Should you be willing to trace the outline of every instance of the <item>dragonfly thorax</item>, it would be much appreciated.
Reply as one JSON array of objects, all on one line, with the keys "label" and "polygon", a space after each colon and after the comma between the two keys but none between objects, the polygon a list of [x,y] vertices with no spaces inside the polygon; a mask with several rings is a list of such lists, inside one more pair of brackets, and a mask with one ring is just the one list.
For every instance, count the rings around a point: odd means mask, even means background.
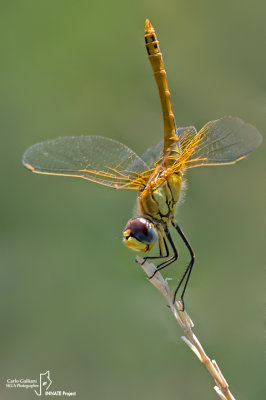
[{"label": "dragonfly thorax", "polygon": [[128,247],[136,251],[145,252],[151,250],[158,239],[158,235],[155,227],[153,223],[147,219],[142,217],[137,217],[139,218],[130,219],[127,223],[124,230],[123,235],[123,243]]},{"label": "dragonfly thorax", "polygon": [[138,200],[139,206],[142,216],[150,219],[154,222],[156,226],[159,224],[167,225],[175,215],[175,206],[179,199],[181,190],[182,182],[182,173],[180,172],[178,173],[173,173],[168,176],[161,175],[161,183],[159,178],[156,182],[155,180],[148,186],[143,190],[139,192]]}]

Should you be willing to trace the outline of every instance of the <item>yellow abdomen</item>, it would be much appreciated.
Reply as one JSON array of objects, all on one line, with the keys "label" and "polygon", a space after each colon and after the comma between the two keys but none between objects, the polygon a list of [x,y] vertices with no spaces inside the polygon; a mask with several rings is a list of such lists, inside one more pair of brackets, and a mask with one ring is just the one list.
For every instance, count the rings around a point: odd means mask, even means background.
[{"label": "yellow abdomen", "polygon": [[182,180],[182,172],[177,172],[179,173],[174,173],[168,176],[164,182],[157,186],[156,187],[156,183],[148,185],[145,189],[139,192],[138,198],[140,210],[142,214],[145,218],[152,219],[155,224],[165,223],[168,224],[174,216],[175,212],[175,208],[176,204],[179,199],[181,190]]}]

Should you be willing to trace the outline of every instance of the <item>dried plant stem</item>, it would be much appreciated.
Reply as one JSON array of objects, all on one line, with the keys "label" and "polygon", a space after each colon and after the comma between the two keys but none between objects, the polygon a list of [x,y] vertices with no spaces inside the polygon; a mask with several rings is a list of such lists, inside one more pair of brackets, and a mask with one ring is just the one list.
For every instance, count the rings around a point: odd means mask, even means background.
[{"label": "dried plant stem", "polygon": [[[183,330],[186,336],[181,336],[184,341],[196,355],[200,361],[204,364],[211,375],[214,379],[215,383],[214,389],[218,395],[223,400],[236,400],[229,390],[229,386],[222,374],[215,360],[211,360],[207,355],[192,329],[194,325],[186,311],[182,311],[182,306],[180,302],[176,302],[175,306],[172,302],[172,297],[167,281],[166,282],[159,271],[149,281],[161,292],[161,294],[165,297],[172,312],[177,321]],[[136,259],[148,276],[152,276],[157,267],[145,261],[141,257],[137,256]]]}]

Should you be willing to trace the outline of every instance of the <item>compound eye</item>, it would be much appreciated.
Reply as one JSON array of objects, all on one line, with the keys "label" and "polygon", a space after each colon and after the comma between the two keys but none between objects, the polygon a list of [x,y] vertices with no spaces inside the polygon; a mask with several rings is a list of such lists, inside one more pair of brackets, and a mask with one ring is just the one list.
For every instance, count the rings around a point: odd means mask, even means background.
[{"label": "compound eye", "polygon": [[158,239],[157,231],[152,223],[146,219],[141,217],[133,219],[132,219],[128,221],[125,227],[125,231],[126,231],[130,232],[130,236],[131,236],[138,240],[139,242],[147,244],[154,244]]}]

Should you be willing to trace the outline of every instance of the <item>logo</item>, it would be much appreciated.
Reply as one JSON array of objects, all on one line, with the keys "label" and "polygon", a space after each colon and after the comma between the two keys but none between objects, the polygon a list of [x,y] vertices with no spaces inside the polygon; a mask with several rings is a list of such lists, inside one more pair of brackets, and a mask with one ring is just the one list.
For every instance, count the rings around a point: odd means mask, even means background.
[{"label": "logo", "polygon": [[55,397],[53,396],[59,397],[63,396],[64,397],[75,397],[76,395],[75,391],[64,390],[60,389],[52,390],[50,388],[53,382],[50,377],[50,371],[48,371],[39,374],[39,379],[21,378],[16,378],[10,379],[9,377],[6,381],[6,388],[9,389],[33,389],[36,395],[40,397],[48,396]]},{"label": "logo", "polygon": [[46,371],[45,373],[40,373],[39,388],[39,393],[35,390],[34,390],[38,397],[42,395],[42,389],[44,388],[47,392],[50,386],[51,386],[52,382],[50,378],[50,371]]}]

